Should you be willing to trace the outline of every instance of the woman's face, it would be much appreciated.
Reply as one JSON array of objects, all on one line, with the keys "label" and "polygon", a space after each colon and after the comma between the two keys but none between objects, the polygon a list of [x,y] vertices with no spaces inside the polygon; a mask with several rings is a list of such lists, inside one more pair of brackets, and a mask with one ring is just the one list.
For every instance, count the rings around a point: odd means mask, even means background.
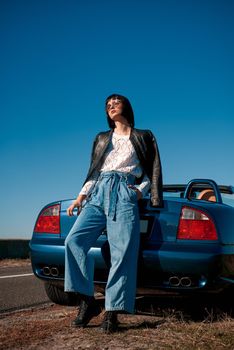
[{"label": "woman's face", "polygon": [[113,121],[115,121],[117,117],[122,115],[123,105],[122,101],[120,99],[116,98],[112,98],[107,102],[106,109],[109,116]]}]

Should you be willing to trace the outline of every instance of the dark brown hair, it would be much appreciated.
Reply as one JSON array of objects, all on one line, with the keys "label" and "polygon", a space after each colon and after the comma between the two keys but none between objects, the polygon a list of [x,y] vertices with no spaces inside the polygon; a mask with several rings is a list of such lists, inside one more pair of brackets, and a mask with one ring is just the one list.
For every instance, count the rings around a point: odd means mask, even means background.
[{"label": "dark brown hair", "polygon": [[107,104],[110,99],[118,99],[122,102],[123,106],[122,116],[125,118],[131,127],[134,127],[135,123],[134,119],[134,115],[132,107],[130,101],[125,97],[119,94],[113,94],[109,96],[108,96],[105,102],[105,108],[107,116],[107,120],[110,128],[113,129],[115,128],[115,124],[113,120],[109,117],[107,110]]}]

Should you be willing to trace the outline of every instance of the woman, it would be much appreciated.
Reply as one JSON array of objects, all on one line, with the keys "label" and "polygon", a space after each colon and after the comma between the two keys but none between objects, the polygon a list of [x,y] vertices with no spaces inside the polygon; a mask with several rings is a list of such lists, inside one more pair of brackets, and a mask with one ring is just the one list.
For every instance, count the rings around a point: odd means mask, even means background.
[{"label": "woman", "polygon": [[[117,94],[113,94],[106,99],[106,112],[110,131],[99,133],[94,141],[90,168],[82,189],[77,198],[67,210],[69,216],[73,215],[73,211],[76,206],[80,214],[65,241],[65,291],[79,292],[81,299],[81,303],[78,314],[72,325],[76,327],[85,327],[93,317],[100,313],[100,307],[96,304],[94,296],[93,273],[93,265],[88,252],[106,226],[111,258],[111,265],[105,292],[105,310],[104,319],[101,325],[101,330],[107,333],[117,331],[117,314],[121,312],[134,313],[136,285],[137,262],[139,249],[140,225],[138,205],[137,201],[143,197],[151,187],[151,202],[153,206],[162,206],[162,178],[160,157],[155,139],[151,131],[134,129],[134,114],[129,100],[124,96]],[[84,200],[87,201],[80,212]]]}]

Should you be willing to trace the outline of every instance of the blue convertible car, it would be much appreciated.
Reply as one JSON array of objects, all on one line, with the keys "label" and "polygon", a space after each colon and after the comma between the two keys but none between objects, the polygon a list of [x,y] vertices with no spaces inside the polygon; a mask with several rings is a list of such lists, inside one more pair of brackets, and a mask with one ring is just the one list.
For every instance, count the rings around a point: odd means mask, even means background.
[{"label": "blue convertible car", "polygon": [[[139,207],[141,218],[141,243],[139,255],[138,274],[138,295],[145,295],[156,293],[160,290],[169,291],[175,291],[179,293],[191,292],[195,293],[206,292],[221,292],[226,289],[234,287],[234,186],[218,186],[213,180],[205,179],[194,179],[186,185],[164,185],[164,201],[162,209],[151,207],[149,198],[145,198],[139,201]],[[40,212],[35,225],[33,234],[30,244],[32,266],[35,275],[45,282],[45,288],[48,296],[54,303],[73,305],[77,303],[77,295],[73,293],[65,293],[63,289],[64,277],[64,241],[76,218],[67,216],[66,211],[72,200],[61,200],[46,205]],[[97,291],[104,291],[110,264],[109,248],[107,235],[105,230],[97,241],[95,246],[88,252],[93,256],[95,263],[94,280]]]}]

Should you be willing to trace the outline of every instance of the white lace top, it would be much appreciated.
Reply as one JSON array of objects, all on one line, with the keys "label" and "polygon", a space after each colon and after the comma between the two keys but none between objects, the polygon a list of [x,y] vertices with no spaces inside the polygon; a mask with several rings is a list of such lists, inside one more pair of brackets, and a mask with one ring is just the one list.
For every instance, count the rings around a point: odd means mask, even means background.
[{"label": "white lace top", "polygon": [[[114,132],[113,132],[111,141],[107,148],[106,153],[105,160],[99,172],[113,171],[117,171],[129,173],[139,178],[142,174],[142,169],[138,158],[134,148],[129,138],[129,135],[120,135]],[[80,194],[87,195],[90,193],[98,177],[99,173],[98,171],[93,174],[91,179],[85,183],[80,192]],[[147,193],[150,188],[150,181],[146,174],[142,181],[140,185],[133,185],[141,191],[143,196]]]}]

